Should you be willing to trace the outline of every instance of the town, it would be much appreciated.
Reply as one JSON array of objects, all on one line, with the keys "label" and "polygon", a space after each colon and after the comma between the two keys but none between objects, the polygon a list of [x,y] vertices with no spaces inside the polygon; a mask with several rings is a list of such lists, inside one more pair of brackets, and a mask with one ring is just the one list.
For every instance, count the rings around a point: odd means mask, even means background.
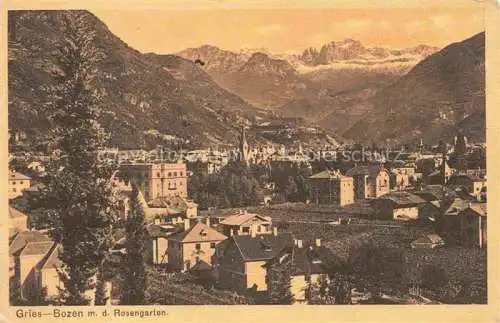
[{"label": "town", "polygon": [[[446,17],[462,28],[442,28],[443,14],[426,8],[303,9],[217,10],[9,10],[8,15],[8,157],[9,279],[9,301],[18,318],[30,319],[45,315],[66,318],[105,312],[116,317],[170,316],[169,305],[288,305],[310,310],[316,305],[411,304],[489,304],[487,282],[487,212],[485,51],[484,2],[465,7],[443,7]],[[144,311],[127,305],[152,305]],[[75,310],[74,305],[104,307]]]},{"label": "town", "polygon": [[[125,222],[137,203],[145,217],[144,256],[147,265],[159,278],[166,277],[173,283],[162,287],[176,296],[162,296],[165,303],[194,304],[363,304],[370,303],[409,304],[482,302],[486,300],[485,264],[487,237],[485,143],[469,143],[463,135],[457,134],[452,142],[426,146],[421,142],[392,151],[373,147],[349,146],[305,148],[299,143],[289,147],[271,144],[254,147],[247,142],[245,127],[241,127],[238,147],[221,151],[215,148],[167,152],[161,146],[150,151],[109,149],[101,151],[100,158],[117,166],[111,180],[118,205],[119,222],[113,230],[113,244],[109,251],[107,264],[110,272],[107,282],[109,302],[120,305],[117,276],[126,256]],[[59,245],[47,234],[51,226],[36,209],[48,156],[11,153],[9,184],[11,302],[22,304],[43,304],[58,295],[61,284],[57,271]],[[327,292],[330,281],[337,279],[338,266],[348,266],[348,284],[342,297]],[[183,288],[203,291],[193,298]]]}]

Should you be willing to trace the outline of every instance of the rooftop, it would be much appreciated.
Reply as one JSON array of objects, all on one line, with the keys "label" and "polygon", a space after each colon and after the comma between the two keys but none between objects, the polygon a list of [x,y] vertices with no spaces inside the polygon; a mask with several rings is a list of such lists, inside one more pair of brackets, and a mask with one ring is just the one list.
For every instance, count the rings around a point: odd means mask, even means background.
[{"label": "rooftop", "polygon": [[417,195],[404,191],[393,192],[380,196],[379,199],[388,199],[394,202],[395,204],[400,205],[406,205],[421,204],[426,202],[424,199]]},{"label": "rooftop", "polygon": [[319,173],[310,176],[310,179],[335,179],[350,178],[347,176],[345,176],[340,173],[340,171],[339,171],[326,170]]},{"label": "rooftop", "polygon": [[276,236],[272,234],[266,235],[260,235],[256,237],[253,237],[249,235],[240,235],[231,237],[238,248],[244,260],[246,261],[269,260],[279,255],[283,251],[288,248],[293,248],[294,240],[291,233],[281,233]]},{"label": "rooftop", "polygon": [[227,237],[221,233],[211,228],[202,222],[198,222],[198,223],[190,228],[186,231],[178,233],[173,234],[169,236],[169,240],[173,240],[182,242],[186,243],[191,242],[202,242],[221,241],[227,239]]},{"label": "rooftop", "polygon": [[266,222],[271,222],[271,218],[254,213],[249,213],[245,211],[244,212],[229,216],[219,223],[223,224],[221,225],[237,226],[241,225],[254,218],[258,218]]},{"label": "rooftop", "polygon": [[31,180],[31,178],[25,175],[15,171],[11,171],[9,175],[9,180]]},{"label": "rooftop", "polygon": [[347,171],[346,176],[366,175],[373,177],[376,177],[380,172],[385,170],[385,168],[381,165],[364,165],[362,166],[356,166]]},{"label": "rooftop", "polygon": [[9,245],[9,254],[13,255],[14,254],[20,251],[29,243],[35,243],[40,242],[53,243],[52,239],[46,234],[38,231],[23,231],[16,234],[12,239]]}]

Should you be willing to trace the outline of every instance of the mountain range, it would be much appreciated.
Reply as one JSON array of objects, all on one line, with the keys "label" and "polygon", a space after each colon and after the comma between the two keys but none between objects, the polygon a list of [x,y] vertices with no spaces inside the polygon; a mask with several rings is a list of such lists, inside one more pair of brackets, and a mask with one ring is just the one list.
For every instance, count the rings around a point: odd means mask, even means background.
[{"label": "mountain range", "polygon": [[143,54],[129,46],[110,31],[103,22],[87,11],[9,11],[8,75],[9,79],[9,130],[23,133],[30,138],[36,138],[47,129],[46,116],[43,112],[43,106],[49,100],[43,88],[53,82],[52,71],[55,67],[57,46],[65,36],[65,17],[81,16],[95,33],[93,43],[103,54],[104,58],[98,63],[94,86],[105,90],[104,107],[102,122],[112,135],[111,144],[126,147],[152,146],[156,144],[189,143],[195,145],[215,143],[234,142],[240,130],[238,123],[240,119],[253,118],[266,115],[236,95],[222,88],[204,71],[191,61],[172,55]]},{"label": "mountain range", "polygon": [[452,44],[433,54],[415,66],[412,70],[392,84],[377,92],[370,100],[373,107],[370,112],[347,131],[343,135],[358,141],[375,141],[404,142],[421,138],[425,141],[434,141],[441,136],[449,136],[460,130],[472,140],[485,141],[485,33],[482,32],[466,40]]},{"label": "mountain range", "polygon": [[[349,139],[361,142],[404,142],[423,137],[427,141],[434,141],[442,135],[451,136],[459,128],[473,139],[484,140],[484,33],[441,49],[424,45],[403,49],[368,47],[355,40],[332,41],[318,48],[309,48],[298,54],[276,54],[262,48],[231,51],[208,45],[188,49],[172,54],[140,53],[111,33],[104,23],[88,11],[9,11],[9,62],[9,131],[21,132],[34,139],[48,129],[43,107],[49,99],[42,89],[53,81],[52,71],[55,67],[55,49],[66,35],[64,17],[80,14],[95,31],[94,45],[104,53],[104,59],[98,63],[95,85],[106,92],[102,122],[112,134],[112,144],[125,148],[130,147],[178,144],[206,145],[235,142],[242,123],[261,124],[269,121],[295,127],[301,126],[321,128],[337,139]],[[259,133],[250,133],[257,141]]]},{"label": "mountain range", "polygon": [[[370,89],[373,84],[372,75],[382,76],[381,86],[385,85],[385,76],[393,77],[402,75],[422,59],[438,50],[438,48],[422,45],[412,48],[397,50],[379,47],[367,48],[358,41],[347,39],[342,41],[332,42],[324,45],[319,49],[309,48],[298,54],[274,54],[266,49],[245,49],[235,52],[208,45],[187,49],[175,54],[190,60],[202,60],[205,64],[202,68],[212,76],[217,83],[256,106],[261,108],[280,111],[286,116],[304,117],[311,121],[319,121],[315,110],[303,112],[295,107],[304,103],[318,107],[322,111],[318,111],[319,117],[325,114],[321,106],[328,106],[331,102],[321,102],[325,91],[331,94],[355,87],[359,88],[364,86],[366,78],[370,79]],[[345,83],[346,78],[350,79]]]},{"label": "mountain range", "polygon": [[484,113],[484,31],[466,40],[452,44],[440,50],[436,47],[424,45],[400,49],[377,47],[367,47],[357,40],[350,39],[329,42],[318,48],[309,48],[298,54],[274,54],[265,49],[248,49],[234,52],[207,45],[182,51],[176,54],[191,60],[199,59],[205,62],[204,70],[211,75],[218,84],[258,107],[274,111],[284,116],[302,118],[350,139],[361,142],[403,142],[418,139],[433,142],[442,135],[450,137],[460,128],[472,139],[485,140]]}]

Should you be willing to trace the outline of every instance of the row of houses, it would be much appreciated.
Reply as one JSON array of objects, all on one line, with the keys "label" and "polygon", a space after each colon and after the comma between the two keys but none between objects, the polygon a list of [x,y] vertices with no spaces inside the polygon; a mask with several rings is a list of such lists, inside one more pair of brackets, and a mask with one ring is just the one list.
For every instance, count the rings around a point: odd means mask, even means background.
[{"label": "row of houses", "polygon": [[369,201],[374,210],[373,216],[377,219],[411,221],[417,220],[431,222],[435,224],[436,231],[447,243],[467,247],[477,247],[482,248],[486,246],[487,242],[487,207],[486,203],[477,201],[472,197],[467,198],[468,195],[460,194],[460,191],[456,191],[441,185],[429,185],[421,190],[413,192],[392,192]]},{"label": "row of houses", "polygon": [[[327,248],[321,246],[321,240],[309,241],[296,240],[291,233],[278,232],[277,228],[272,226],[272,220],[268,217],[243,211],[221,219],[214,219],[212,224],[209,218],[193,218],[178,222],[167,222],[162,218],[157,217],[154,222],[147,225],[146,251],[147,261],[151,264],[165,266],[169,271],[186,272],[196,277],[204,277],[216,284],[219,288],[232,290],[244,295],[250,294],[265,299],[268,290],[267,265],[272,261],[282,260],[287,257],[293,262],[292,283],[292,290],[298,302],[306,302],[308,282],[315,281],[321,277],[326,277],[325,268],[321,265],[323,260],[329,257]],[[41,297],[53,297],[58,295],[59,287],[63,287],[56,269],[61,265],[59,258],[59,246],[43,231],[27,231],[27,215],[11,207],[11,234],[9,242],[11,292],[26,300],[35,300]],[[125,242],[122,238],[117,241],[110,251],[114,255],[123,255]],[[87,295],[92,299],[93,295],[90,290]]]},{"label": "row of houses", "polygon": [[390,174],[384,167],[377,165],[368,165],[364,166],[357,166],[347,171],[344,176],[338,171],[325,170],[310,177],[309,182],[310,202],[317,204],[332,204],[340,206],[344,206],[355,202],[355,200],[375,198],[390,192]]}]

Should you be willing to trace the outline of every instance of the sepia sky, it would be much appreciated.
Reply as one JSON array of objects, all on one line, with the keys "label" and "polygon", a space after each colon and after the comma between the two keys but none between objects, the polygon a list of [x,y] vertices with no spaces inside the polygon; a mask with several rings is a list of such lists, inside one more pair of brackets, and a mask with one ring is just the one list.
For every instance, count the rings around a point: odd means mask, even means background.
[{"label": "sepia sky", "polygon": [[330,41],[351,38],[359,40],[366,46],[385,46],[393,48],[408,47],[423,44],[443,47],[453,42],[462,40],[484,30],[483,9],[478,6],[443,7],[422,6],[413,8],[395,7],[382,9],[369,7],[354,9],[345,8],[331,9],[316,8],[310,9],[276,9],[258,10],[250,8],[231,10],[222,8],[214,10],[209,8],[185,10],[158,9],[110,10],[90,10],[97,16],[119,37],[129,45],[142,52],[173,53],[187,48],[208,44],[231,50],[237,50],[243,48],[267,48],[273,52],[300,52],[308,47],[318,47]]}]

